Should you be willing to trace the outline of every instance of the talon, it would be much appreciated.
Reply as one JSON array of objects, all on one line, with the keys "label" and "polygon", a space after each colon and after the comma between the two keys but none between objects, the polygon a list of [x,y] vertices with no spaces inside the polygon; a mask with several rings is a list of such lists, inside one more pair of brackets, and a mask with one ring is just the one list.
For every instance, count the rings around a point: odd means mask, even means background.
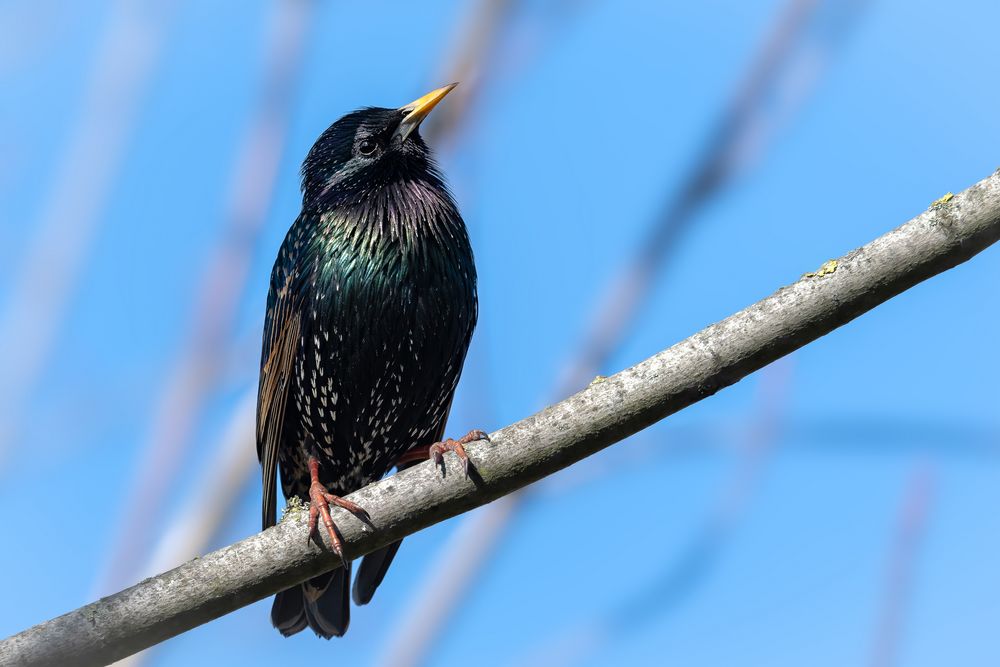
[{"label": "talon", "polygon": [[470,478],[470,460],[461,445],[457,445],[460,449],[456,449],[456,453],[459,453],[459,457],[463,467],[463,471],[466,478]]}]

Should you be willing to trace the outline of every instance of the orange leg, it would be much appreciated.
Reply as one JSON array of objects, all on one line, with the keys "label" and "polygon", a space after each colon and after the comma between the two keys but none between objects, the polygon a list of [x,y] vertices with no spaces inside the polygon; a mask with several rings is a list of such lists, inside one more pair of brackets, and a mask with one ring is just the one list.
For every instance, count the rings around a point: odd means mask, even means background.
[{"label": "orange leg", "polygon": [[309,529],[307,540],[318,539],[318,521],[321,516],[329,536],[333,550],[344,560],[343,547],[339,532],[330,514],[330,505],[336,505],[352,513],[365,523],[370,525],[370,517],[364,509],[352,502],[329,493],[319,480],[319,462],[314,457],[310,457],[308,463],[311,479],[309,494],[310,499],[309,518]]}]

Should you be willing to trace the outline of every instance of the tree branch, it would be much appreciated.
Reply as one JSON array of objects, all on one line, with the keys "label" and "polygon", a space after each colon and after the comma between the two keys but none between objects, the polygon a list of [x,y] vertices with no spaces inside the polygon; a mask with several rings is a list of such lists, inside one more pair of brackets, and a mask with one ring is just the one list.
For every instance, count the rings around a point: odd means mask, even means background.
[{"label": "tree branch", "polygon": [[[491,501],[572,464],[708,396],[818,338],[920,282],[965,261],[1000,238],[1000,171],[949,200],[939,202],[913,220],[749,307],[626,370],[596,382],[574,396],[492,434],[492,444],[479,443],[467,448],[478,472],[474,482],[464,479],[453,457],[448,457],[445,476],[430,463],[419,465],[357,491],[349,498],[367,509],[378,531],[367,530],[347,512],[335,510],[348,557],[354,559],[431,525]],[[121,658],[338,566],[339,560],[328,551],[306,543],[306,516],[295,510],[277,526],[0,642],[0,663],[5,665],[102,664]]]}]

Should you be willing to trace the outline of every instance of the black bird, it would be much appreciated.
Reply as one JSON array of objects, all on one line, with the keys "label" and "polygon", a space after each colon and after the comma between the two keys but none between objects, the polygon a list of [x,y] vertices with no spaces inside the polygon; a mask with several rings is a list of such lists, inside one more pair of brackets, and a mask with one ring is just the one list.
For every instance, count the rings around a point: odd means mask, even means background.
[{"label": "black bird", "polygon": [[[335,549],[343,560],[342,546],[328,506],[337,504],[367,522],[365,510],[341,497],[385,475],[395,464],[403,467],[431,456],[440,462],[445,451],[455,451],[469,470],[462,444],[487,437],[477,430],[458,440],[440,442],[477,317],[476,269],[465,225],[417,127],[454,84],[436,90],[401,108],[365,108],[346,115],[327,129],[312,147],[302,167],[302,210],[283,242],[272,271],[265,320],[257,417],[257,449],[263,472],[263,528],[276,522],[276,469],[280,467],[283,494],[310,503],[309,539],[318,539],[317,524],[321,517]],[[271,622],[286,637],[309,627],[324,638],[343,635],[349,625],[349,562],[345,566],[278,594],[272,605]],[[363,559],[353,589],[356,604],[368,603],[400,546],[398,542]]]}]

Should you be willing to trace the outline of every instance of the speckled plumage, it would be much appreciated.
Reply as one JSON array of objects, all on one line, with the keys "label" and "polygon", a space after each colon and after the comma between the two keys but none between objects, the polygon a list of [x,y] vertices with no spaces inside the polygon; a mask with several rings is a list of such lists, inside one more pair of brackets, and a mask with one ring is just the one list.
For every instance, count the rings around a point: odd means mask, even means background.
[{"label": "speckled plumage", "polygon": [[[319,138],[303,165],[303,210],[285,237],[273,269],[267,303],[258,412],[258,454],[264,469],[263,527],[275,523],[274,466],[278,465],[283,495],[309,501],[309,456],[320,461],[320,480],[330,493],[341,497],[385,475],[407,449],[440,440],[477,317],[476,272],[465,224],[416,131],[400,140],[396,130],[406,110],[363,109],[340,119]],[[337,571],[304,584],[302,612],[294,608],[296,588],[276,598],[271,620],[286,635],[310,625],[320,636],[341,635],[347,623],[345,576],[350,572]],[[381,565],[378,582],[395,549]],[[324,611],[343,618],[323,620]],[[378,153],[363,154],[375,142]]]}]

